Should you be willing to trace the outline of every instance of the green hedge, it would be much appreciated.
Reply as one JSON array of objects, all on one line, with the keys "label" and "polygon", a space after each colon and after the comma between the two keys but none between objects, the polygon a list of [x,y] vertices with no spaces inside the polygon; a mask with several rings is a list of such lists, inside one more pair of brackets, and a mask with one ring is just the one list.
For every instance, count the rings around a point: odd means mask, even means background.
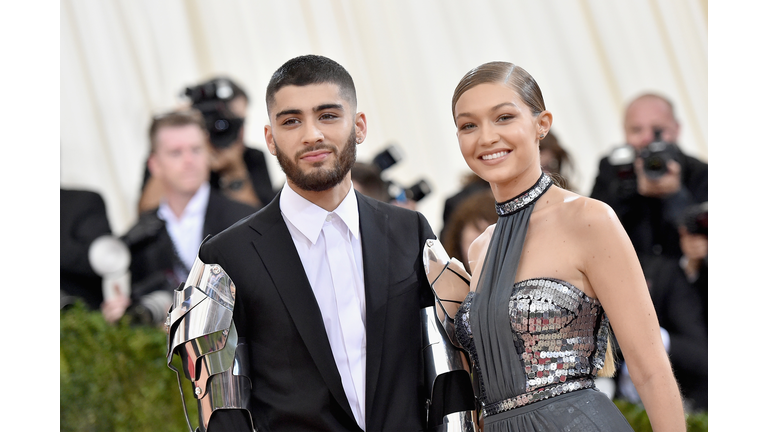
[{"label": "green hedge", "polygon": [[[99,312],[90,312],[79,304],[61,313],[60,336],[60,431],[111,431],[116,432],[187,431],[188,427],[184,416],[176,375],[166,366],[166,333],[160,328],[132,325],[126,317],[116,325],[107,325]],[[652,431],[647,416],[642,407],[623,401],[615,401],[636,432]],[[707,432],[707,413],[688,417],[688,432]],[[186,403],[189,408],[193,426],[197,426],[197,408],[190,391],[186,391]]]},{"label": "green hedge", "polygon": [[[126,317],[116,325],[109,325],[98,312],[90,312],[79,304],[62,312],[60,326],[60,431],[112,431],[117,432],[140,431],[188,431],[175,373],[166,366],[166,334],[162,329],[145,326],[132,326]],[[193,427],[197,424],[196,402],[187,389],[187,403],[191,410]]]}]

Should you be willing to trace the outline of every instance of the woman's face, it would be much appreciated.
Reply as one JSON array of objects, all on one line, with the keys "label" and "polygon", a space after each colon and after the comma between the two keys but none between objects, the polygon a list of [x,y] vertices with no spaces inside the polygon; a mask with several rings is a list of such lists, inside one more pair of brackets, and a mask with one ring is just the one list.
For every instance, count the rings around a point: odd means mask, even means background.
[{"label": "woman's face", "polygon": [[547,133],[551,122],[551,115],[547,110],[535,117],[516,91],[500,83],[484,83],[467,90],[458,100],[455,107],[455,118],[457,126],[457,136],[462,154],[469,167],[482,178],[491,183],[499,185],[524,183],[530,186],[541,174],[538,144],[538,135]]}]

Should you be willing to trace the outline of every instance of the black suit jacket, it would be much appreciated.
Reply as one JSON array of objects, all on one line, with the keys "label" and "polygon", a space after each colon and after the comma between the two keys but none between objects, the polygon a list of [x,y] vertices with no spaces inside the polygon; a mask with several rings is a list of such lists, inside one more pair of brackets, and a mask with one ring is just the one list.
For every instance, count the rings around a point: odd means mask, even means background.
[{"label": "black suit jacket", "polygon": [[91,244],[98,237],[111,234],[111,231],[104,201],[99,193],[83,190],[74,190],[60,189],[60,287],[62,291],[69,295],[82,298],[90,308],[98,310],[103,300],[102,287],[102,278],[91,268],[88,256],[88,251]]},{"label": "black suit jacket", "polygon": [[629,236],[638,254],[661,254],[679,259],[682,255],[679,243],[678,225],[681,214],[690,205],[706,202],[708,198],[708,164],[678,151],[674,158],[681,166],[681,189],[679,193],[669,198],[654,198],[642,196],[637,193],[637,180],[633,171],[612,166],[607,157],[602,158],[599,164],[599,171],[590,196],[611,206],[616,213]]},{"label": "black suit jacket", "polygon": [[703,312],[706,302],[688,281],[677,260],[667,258],[663,256],[639,256],[640,261],[647,279],[651,296],[659,321],[659,325],[667,330],[670,336],[670,344],[669,357],[683,396],[698,410],[708,410],[708,331]]},{"label": "black suit jacket", "polygon": [[[134,300],[153,291],[160,290],[170,291],[176,288],[180,282],[174,272],[174,266],[181,263],[172,241],[165,227],[165,222],[158,217],[157,208],[140,214],[139,220],[122,238],[128,246],[131,252],[131,296]],[[239,220],[254,213],[256,209],[251,206],[229,199],[216,190],[211,189],[203,226],[203,237],[217,234]]]},{"label": "black suit jacket", "polygon": [[[317,303],[288,229],[281,214],[278,195],[269,205],[204,243],[199,256],[204,263],[219,263],[229,275],[236,287],[234,318],[238,334],[248,345],[252,391],[252,416],[259,431],[359,431],[346,398]],[[434,303],[422,263],[422,249],[427,239],[435,237],[424,216],[419,213],[380,202],[357,193],[363,254],[366,303],[367,360],[366,371],[366,431],[417,431],[425,428],[425,395],[422,379],[420,323],[419,310]]]}]

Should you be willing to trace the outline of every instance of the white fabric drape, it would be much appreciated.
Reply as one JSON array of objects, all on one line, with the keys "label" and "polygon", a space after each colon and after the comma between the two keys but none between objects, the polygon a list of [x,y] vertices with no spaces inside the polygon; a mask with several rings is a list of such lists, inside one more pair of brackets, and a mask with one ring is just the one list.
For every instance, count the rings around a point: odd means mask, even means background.
[{"label": "white fabric drape", "polygon": [[[418,204],[436,232],[442,228],[443,200],[460,189],[460,177],[469,172],[459,152],[449,105],[454,87],[468,70],[486,61],[505,60],[521,65],[537,79],[554,119],[553,130],[576,164],[577,174],[570,179],[579,193],[590,194],[599,158],[624,139],[621,127],[623,105],[636,94],[650,90],[667,95],[674,103],[682,126],[680,145],[688,153],[707,161],[707,0],[475,0],[375,0],[62,0],[60,4],[61,68],[61,187],[92,189],[104,195],[113,229],[120,235],[134,223],[148,142],[146,134],[151,115],[175,107],[180,90],[217,74],[227,74],[244,86],[252,98],[245,130],[248,144],[264,150],[263,126],[267,121],[263,92],[272,72],[290,57],[310,53],[331,57],[349,70],[358,88],[359,109],[368,115],[369,137],[358,149],[358,160],[369,161],[389,144],[398,144],[405,158],[384,173],[390,179],[406,187],[426,178],[433,191]],[[275,187],[281,186],[283,175],[274,159],[267,154]]]}]

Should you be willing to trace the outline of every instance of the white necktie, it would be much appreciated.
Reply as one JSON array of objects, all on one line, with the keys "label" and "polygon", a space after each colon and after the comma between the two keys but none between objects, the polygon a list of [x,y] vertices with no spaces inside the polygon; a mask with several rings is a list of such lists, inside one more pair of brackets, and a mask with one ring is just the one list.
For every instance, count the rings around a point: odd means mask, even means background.
[{"label": "white necktie", "polygon": [[326,249],[326,254],[330,268],[342,339],[347,355],[334,355],[351,408],[359,425],[364,429],[365,423],[364,411],[365,381],[365,362],[366,346],[365,325],[362,313],[362,302],[355,286],[356,268],[352,247],[349,241],[348,229],[335,214],[329,214],[323,227]]}]

